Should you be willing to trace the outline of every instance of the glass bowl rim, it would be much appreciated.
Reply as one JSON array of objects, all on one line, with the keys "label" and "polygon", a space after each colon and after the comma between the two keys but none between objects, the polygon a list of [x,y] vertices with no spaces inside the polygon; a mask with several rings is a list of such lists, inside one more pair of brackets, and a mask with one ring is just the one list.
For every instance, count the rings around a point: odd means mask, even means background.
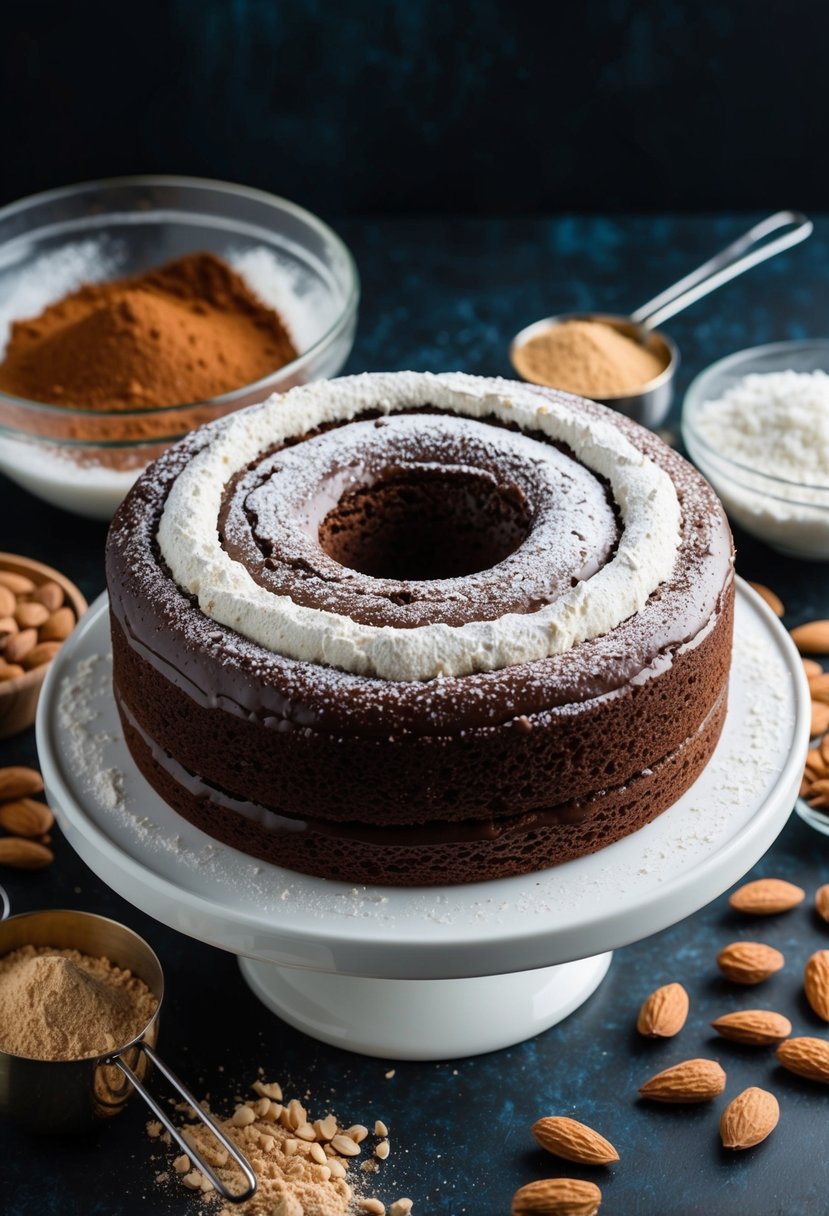
[{"label": "glass bowl rim", "polygon": [[[195,407],[222,407],[253,391],[266,389],[269,382],[302,370],[347,327],[358,307],[361,287],[358,269],[353,254],[339,235],[323,220],[307,209],[283,197],[259,189],[217,179],[180,175],[133,175],[88,180],[30,195],[0,208],[0,224],[9,217],[39,204],[55,201],[88,191],[129,186],[178,186],[208,188],[222,194],[243,196],[288,212],[331,242],[342,259],[347,271],[346,298],[343,307],[327,330],[305,351],[295,359],[263,377],[223,394],[197,401],[188,401],[158,408],[148,407],[126,410],[101,410],[90,407],[64,406],[18,397],[0,390],[0,399],[33,412],[43,411],[67,418],[75,417],[113,419],[150,415],[162,417]],[[31,432],[10,426],[13,433],[31,437]]]},{"label": "glass bowl rim", "polygon": [[[749,356],[783,353],[794,350],[802,351],[810,347],[825,352],[829,363],[829,339],[821,338],[788,340],[742,349],[713,362],[697,374],[689,385],[684,395],[681,416],[681,428],[684,442],[689,451],[695,443],[725,466],[740,470],[766,482],[771,486],[790,487],[796,490],[805,489],[823,491],[824,487],[806,482],[796,481],[765,472],[723,454],[709,444],[696,428],[694,416],[707,398],[703,398],[700,386],[711,374],[728,370],[731,365],[747,361]],[[780,500],[797,504],[799,500],[779,495]],[[820,508],[823,504],[806,504],[799,504]],[[746,375],[764,373],[747,371]]]}]

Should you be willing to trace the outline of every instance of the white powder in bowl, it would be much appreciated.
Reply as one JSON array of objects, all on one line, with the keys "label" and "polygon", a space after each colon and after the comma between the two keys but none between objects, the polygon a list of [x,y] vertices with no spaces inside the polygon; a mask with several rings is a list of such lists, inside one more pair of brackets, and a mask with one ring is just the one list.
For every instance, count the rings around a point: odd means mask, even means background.
[{"label": "white powder in bowl", "polygon": [[804,373],[789,371],[746,375],[718,398],[702,402],[685,433],[690,455],[713,483],[733,520],[778,549],[800,556],[829,560],[829,375],[820,370]]}]

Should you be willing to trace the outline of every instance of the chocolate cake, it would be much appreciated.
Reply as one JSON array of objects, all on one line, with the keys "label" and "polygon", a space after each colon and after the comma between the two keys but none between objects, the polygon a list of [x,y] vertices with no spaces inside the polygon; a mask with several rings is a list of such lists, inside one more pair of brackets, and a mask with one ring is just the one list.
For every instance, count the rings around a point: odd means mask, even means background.
[{"label": "chocolate cake", "polygon": [[730,534],[719,501],[699,474],[651,433],[593,402],[516,383],[464,376],[401,373],[359,376],[304,386],[201,429],[165,453],[136,484],[113,520],[107,552],[116,699],[130,753],[149,782],[176,811],[210,835],[259,858],[314,875],[353,882],[404,885],[459,883],[530,872],[597,850],[646,824],[687,790],[712,755],[726,712],[734,591]]}]

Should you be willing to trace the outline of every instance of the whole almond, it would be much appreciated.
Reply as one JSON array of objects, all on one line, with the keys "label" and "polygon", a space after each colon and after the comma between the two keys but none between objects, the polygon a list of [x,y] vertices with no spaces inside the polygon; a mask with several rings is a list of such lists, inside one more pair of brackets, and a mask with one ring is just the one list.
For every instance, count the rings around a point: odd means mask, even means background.
[{"label": "whole almond", "polygon": [[717,955],[717,963],[722,973],[731,981],[745,985],[754,985],[764,981],[784,966],[785,960],[781,952],[766,944],[747,941],[740,941],[729,944]]},{"label": "whole almond", "polygon": [[18,622],[12,616],[0,618],[0,642],[4,641],[8,635],[17,633],[19,630]]},{"label": "whole almond", "polygon": [[6,831],[18,836],[27,837],[39,837],[50,831],[54,823],[53,813],[48,806],[31,798],[26,797],[0,804],[0,826]]},{"label": "whole almond", "polygon": [[75,615],[71,608],[65,606],[52,613],[40,628],[40,641],[64,641],[72,631],[76,622]]},{"label": "whole almond", "polygon": [[46,622],[50,616],[48,608],[42,604],[24,601],[18,603],[14,613],[14,617],[21,629],[32,628],[38,628]]},{"label": "whole almond", "polygon": [[44,788],[42,776],[37,770],[24,766],[9,766],[0,768],[0,803],[40,793]]},{"label": "whole almond", "polygon": [[63,605],[65,596],[63,590],[59,584],[51,580],[42,584],[33,592],[32,599],[36,602],[43,605],[48,609],[49,613],[53,613]]},{"label": "whole almond", "polygon": [[814,701],[825,702],[829,701],[829,671],[809,679],[809,688],[811,699]]},{"label": "whole almond", "polygon": [[713,1029],[724,1038],[747,1045],[764,1046],[778,1043],[790,1035],[792,1027],[789,1020],[776,1012],[764,1010],[744,1010],[727,1014],[711,1022]]},{"label": "whole almond", "polygon": [[750,1087],[738,1094],[723,1111],[720,1123],[720,1132],[723,1146],[730,1149],[743,1150],[760,1143],[774,1130],[779,1120],[779,1105],[775,1096],[769,1092],[756,1087]]},{"label": "whole almond", "polygon": [[726,1074],[717,1061],[705,1059],[691,1059],[675,1065],[653,1076],[640,1088],[639,1093],[643,1098],[664,1103],[694,1103],[708,1101],[723,1092],[726,1082]]},{"label": "whole almond", "polygon": [[584,1124],[571,1118],[559,1116],[550,1116],[539,1119],[532,1127],[532,1133],[539,1145],[547,1151],[569,1161],[586,1164],[607,1164],[619,1160],[619,1156],[613,1145],[598,1133]]},{"label": "whole almond", "polygon": [[810,805],[818,808],[829,806],[829,779],[821,778],[811,782],[805,796]]},{"label": "whole almond", "polygon": [[750,585],[771,609],[776,616],[781,617],[785,616],[785,609],[783,604],[779,597],[771,589],[764,585],[756,582],[751,582]]},{"label": "whole almond", "polygon": [[31,594],[35,589],[35,583],[28,577],[15,572],[4,570],[0,570],[0,585],[10,590],[15,597]]},{"label": "whole almond", "polygon": [[823,920],[829,922],[829,884],[824,884],[815,892],[815,907],[818,914]]},{"label": "whole almond", "polygon": [[62,644],[61,642],[53,641],[48,641],[39,643],[30,650],[25,659],[24,664],[27,670],[31,670],[35,668],[43,665],[51,661],[59,650]]},{"label": "whole almond", "polygon": [[784,880],[772,878],[764,878],[744,884],[729,897],[729,904],[735,910],[752,915],[768,915],[777,914],[791,909],[800,904],[805,898],[805,890]]},{"label": "whole almond", "polygon": [[806,768],[810,769],[815,776],[829,775],[829,766],[820,748],[816,747],[811,749],[807,752],[806,763]]},{"label": "whole almond", "polygon": [[804,970],[804,988],[807,999],[814,1012],[823,1020],[829,1022],[829,950],[823,949],[812,954],[808,961]]},{"label": "whole almond", "polygon": [[829,728],[829,704],[823,702],[811,700],[811,709],[810,738],[816,738],[824,734]]},{"label": "whole almond", "polygon": [[0,664],[0,682],[4,682],[16,679],[25,674],[24,669],[21,665],[16,664],[12,664],[2,661]]},{"label": "whole almond", "polygon": [[791,637],[800,652],[817,654],[829,654],[829,620],[815,620],[797,627],[791,630]]},{"label": "whole almond", "polygon": [[37,643],[38,639],[38,633],[34,628],[24,629],[8,638],[3,646],[3,656],[8,663],[20,663]]},{"label": "whole almond", "polygon": [[823,673],[823,669],[820,663],[812,659],[802,657],[801,661],[808,680],[819,676]]},{"label": "whole almond", "polygon": [[637,1020],[637,1032],[646,1037],[657,1038],[674,1036],[682,1029],[687,1019],[689,1008],[689,996],[681,984],[675,982],[660,987],[653,992],[641,1006]]},{"label": "whole almond", "polygon": [[0,617],[6,617],[14,615],[16,607],[16,598],[13,592],[6,586],[0,585]]},{"label": "whole almond", "polygon": [[510,1216],[595,1216],[601,1203],[601,1190],[593,1183],[579,1179],[558,1178],[538,1180],[521,1187],[513,1196]]},{"label": "whole almond", "polygon": [[50,849],[36,841],[15,836],[0,837],[0,866],[6,866],[12,868],[33,870],[43,868],[48,865],[54,860],[54,856]]},{"label": "whole almond", "polygon": [[779,1045],[776,1051],[777,1059],[787,1070],[811,1080],[829,1084],[829,1042],[813,1037],[804,1036],[788,1039]]}]

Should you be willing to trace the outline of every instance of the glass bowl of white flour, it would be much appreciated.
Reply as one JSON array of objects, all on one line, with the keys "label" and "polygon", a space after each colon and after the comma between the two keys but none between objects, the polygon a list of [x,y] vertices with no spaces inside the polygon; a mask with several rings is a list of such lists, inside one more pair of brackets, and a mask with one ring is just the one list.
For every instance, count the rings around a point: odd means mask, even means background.
[{"label": "glass bowl of white flour", "polygon": [[713,364],[693,380],[683,403],[682,437],[689,455],[717,491],[732,521],[782,553],[813,560],[829,561],[829,340],[818,339],[777,343],[738,352]]}]

